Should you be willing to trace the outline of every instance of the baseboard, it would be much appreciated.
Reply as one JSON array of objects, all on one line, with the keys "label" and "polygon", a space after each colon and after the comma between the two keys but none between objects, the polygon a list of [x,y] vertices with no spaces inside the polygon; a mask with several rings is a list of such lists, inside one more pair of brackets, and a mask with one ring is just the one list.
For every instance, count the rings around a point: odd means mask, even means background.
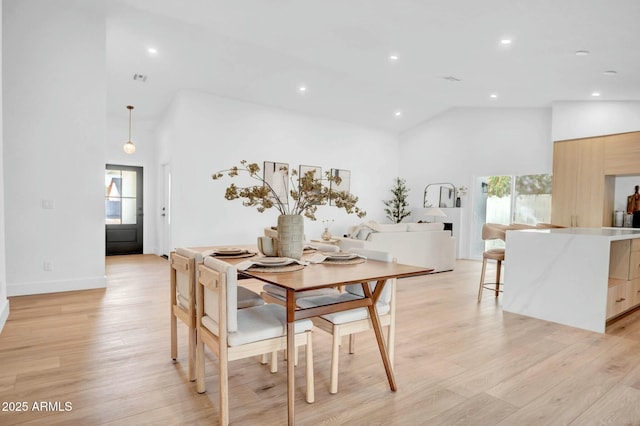
[{"label": "baseboard", "polygon": [[9,314],[9,301],[6,299],[2,300],[0,300],[0,333],[1,335],[4,326],[8,318]]},{"label": "baseboard", "polygon": [[100,276],[98,277],[91,277],[68,280],[31,282],[15,284],[7,283],[7,296],[17,296],[52,293],[102,288],[106,288],[106,276]]}]

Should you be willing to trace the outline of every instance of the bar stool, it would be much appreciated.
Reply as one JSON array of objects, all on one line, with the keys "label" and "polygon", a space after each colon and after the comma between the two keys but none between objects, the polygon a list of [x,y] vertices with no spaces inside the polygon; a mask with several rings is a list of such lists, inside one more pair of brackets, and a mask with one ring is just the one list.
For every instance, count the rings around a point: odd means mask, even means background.
[{"label": "bar stool", "polygon": [[[478,303],[482,300],[483,289],[495,290],[495,296],[498,297],[500,291],[500,283],[502,262],[505,260],[505,248],[497,248],[484,251],[483,256],[483,261],[478,293]],[[485,223],[482,228],[482,237],[483,241],[500,239],[505,242],[506,232],[509,226],[495,223]],[[497,263],[495,283],[485,283],[485,276],[487,260],[495,260]]]}]

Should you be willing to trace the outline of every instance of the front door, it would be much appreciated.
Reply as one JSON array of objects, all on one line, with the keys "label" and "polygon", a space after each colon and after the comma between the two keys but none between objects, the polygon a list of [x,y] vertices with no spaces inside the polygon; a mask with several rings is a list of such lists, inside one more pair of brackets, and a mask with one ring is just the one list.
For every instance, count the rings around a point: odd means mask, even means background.
[{"label": "front door", "polygon": [[105,215],[106,237],[106,255],[137,254],[143,254],[143,167],[112,165],[107,164],[105,172]]}]

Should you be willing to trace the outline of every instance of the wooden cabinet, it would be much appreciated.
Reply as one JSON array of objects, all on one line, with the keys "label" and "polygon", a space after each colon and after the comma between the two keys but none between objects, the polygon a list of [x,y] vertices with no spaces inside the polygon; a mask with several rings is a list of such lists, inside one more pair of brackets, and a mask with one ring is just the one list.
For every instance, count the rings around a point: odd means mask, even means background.
[{"label": "wooden cabinet", "polygon": [[555,224],[571,227],[594,227],[611,226],[613,209],[613,201],[615,186],[615,176],[605,176],[604,169],[605,137],[599,137],[567,141],[554,142],[553,182],[552,193],[552,208],[551,221]]},{"label": "wooden cabinet", "polygon": [[622,281],[618,282],[614,281],[613,284],[610,280],[610,285],[608,289],[607,308],[607,312],[606,316],[608,320],[628,310],[633,306],[632,291],[634,281]]},{"label": "wooden cabinet", "polygon": [[605,141],[604,172],[607,175],[631,175],[640,174],[640,132],[631,132],[622,134],[612,135],[604,137]]},{"label": "wooden cabinet", "polygon": [[612,241],[611,244],[609,270],[609,282],[607,300],[606,318],[611,319],[639,305],[640,305],[640,239]]}]

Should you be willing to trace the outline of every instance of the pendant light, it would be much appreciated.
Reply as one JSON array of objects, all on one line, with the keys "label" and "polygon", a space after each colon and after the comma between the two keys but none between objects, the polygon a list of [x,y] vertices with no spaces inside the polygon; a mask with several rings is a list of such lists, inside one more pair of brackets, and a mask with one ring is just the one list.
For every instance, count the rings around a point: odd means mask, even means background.
[{"label": "pendant light", "polygon": [[132,110],[135,108],[129,104],[126,108],[129,110],[129,138],[127,142],[125,143],[123,148],[125,153],[130,154],[136,153],[135,152],[136,148],[132,141],[131,140],[131,118]]}]

